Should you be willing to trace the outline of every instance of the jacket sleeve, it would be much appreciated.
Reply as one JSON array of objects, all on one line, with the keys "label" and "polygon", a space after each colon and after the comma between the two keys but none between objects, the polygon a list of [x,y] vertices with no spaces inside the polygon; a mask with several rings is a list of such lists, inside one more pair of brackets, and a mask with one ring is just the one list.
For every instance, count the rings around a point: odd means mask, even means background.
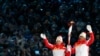
[{"label": "jacket sleeve", "polygon": [[90,34],[90,37],[88,41],[87,40],[87,45],[90,46],[94,41],[94,33],[93,32],[88,34]]},{"label": "jacket sleeve", "polygon": [[65,55],[66,56],[71,56],[71,52],[69,51],[67,51]]},{"label": "jacket sleeve", "polygon": [[66,55],[67,56],[71,56],[71,54],[75,54],[75,47],[71,48],[70,52],[67,48]]},{"label": "jacket sleeve", "polygon": [[74,47],[72,48],[71,49],[71,54],[75,54],[75,47]]},{"label": "jacket sleeve", "polygon": [[50,49],[53,49],[54,45],[50,43],[49,42],[47,39],[43,39],[43,41],[46,47]]}]

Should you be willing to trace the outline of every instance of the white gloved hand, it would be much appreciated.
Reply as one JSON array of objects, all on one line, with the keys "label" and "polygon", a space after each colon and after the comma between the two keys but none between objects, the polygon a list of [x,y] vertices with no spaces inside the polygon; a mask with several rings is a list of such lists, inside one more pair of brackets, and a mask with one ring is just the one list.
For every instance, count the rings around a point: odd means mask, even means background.
[{"label": "white gloved hand", "polygon": [[42,33],[41,32],[40,36],[42,39],[46,39],[46,35]]},{"label": "white gloved hand", "polygon": [[86,27],[89,32],[92,32],[92,28],[91,25],[87,25]]},{"label": "white gloved hand", "polygon": [[67,51],[70,51],[71,53],[71,45],[67,45]]}]

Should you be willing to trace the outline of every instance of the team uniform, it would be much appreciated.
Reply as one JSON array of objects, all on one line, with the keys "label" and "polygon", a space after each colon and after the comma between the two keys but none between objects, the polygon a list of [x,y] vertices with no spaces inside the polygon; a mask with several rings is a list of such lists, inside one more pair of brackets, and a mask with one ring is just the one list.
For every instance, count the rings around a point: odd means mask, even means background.
[{"label": "team uniform", "polygon": [[86,38],[86,34],[87,33],[83,32],[78,36],[81,38],[80,36],[82,36],[84,38],[80,40],[80,39],[76,42],[73,48],[71,48],[71,54],[74,54],[75,52],[75,56],[89,56],[89,47],[94,41],[94,32],[93,34],[92,29],[90,25],[87,25],[87,29],[89,32],[90,37],[87,41]]},{"label": "team uniform", "polygon": [[86,41],[87,40],[82,41],[78,40],[78,43],[77,41],[72,49],[72,54],[75,53],[75,56],[89,56],[89,47],[94,41],[94,34],[92,33],[90,33],[90,39]]},{"label": "team uniform", "polygon": [[68,53],[66,48],[63,43],[59,45],[55,44],[54,45],[49,43],[47,39],[42,40],[44,41],[46,47],[52,50],[53,56],[68,56]]},{"label": "team uniform", "polygon": [[56,44],[52,44],[48,42],[50,41],[48,41],[45,34],[42,34],[40,35],[43,40],[44,43],[46,47],[52,50],[53,56],[69,56],[70,54],[69,53],[71,52],[67,51],[67,49],[63,43],[63,41],[62,36],[57,36],[56,40]]}]

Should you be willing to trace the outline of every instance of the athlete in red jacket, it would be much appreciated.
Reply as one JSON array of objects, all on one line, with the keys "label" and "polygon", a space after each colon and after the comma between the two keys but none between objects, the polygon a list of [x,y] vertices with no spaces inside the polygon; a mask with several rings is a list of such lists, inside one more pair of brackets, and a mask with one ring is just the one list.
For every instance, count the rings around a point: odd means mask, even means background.
[{"label": "athlete in red jacket", "polygon": [[68,51],[71,51],[71,54],[74,54],[75,52],[75,56],[89,56],[89,47],[94,41],[94,35],[92,31],[92,29],[90,25],[86,25],[88,26],[86,27],[89,32],[90,37],[87,41],[86,38],[86,34],[87,33],[83,32],[79,35],[79,39],[75,44],[73,48],[72,49],[70,45],[66,47],[70,50]]},{"label": "athlete in red jacket", "polygon": [[57,36],[56,40],[56,44],[53,44],[49,43],[47,39],[45,34],[42,34],[40,35],[43,40],[46,47],[52,50],[53,56],[68,56],[69,55],[69,51],[68,53],[67,50],[63,43],[63,41],[62,36]]}]

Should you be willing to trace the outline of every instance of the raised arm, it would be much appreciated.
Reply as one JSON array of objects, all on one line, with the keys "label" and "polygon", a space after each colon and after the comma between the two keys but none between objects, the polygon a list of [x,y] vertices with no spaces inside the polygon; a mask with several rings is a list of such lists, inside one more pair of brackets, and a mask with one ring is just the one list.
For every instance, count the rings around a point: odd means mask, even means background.
[{"label": "raised arm", "polygon": [[88,41],[87,40],[87,45],[90,46],[94,41],[94,33],[92,31],[92,27],[89,25],[87,25],[87,30],[89,31],[90,37]]},{"label": "raised arm", "polygon": [[44,43],[47,48],[52,49],[53,49],[54,45],[50,43],[49,42],[47,38],[46,39],[46,35],[41,33],[40,36],[42,38]]}]

